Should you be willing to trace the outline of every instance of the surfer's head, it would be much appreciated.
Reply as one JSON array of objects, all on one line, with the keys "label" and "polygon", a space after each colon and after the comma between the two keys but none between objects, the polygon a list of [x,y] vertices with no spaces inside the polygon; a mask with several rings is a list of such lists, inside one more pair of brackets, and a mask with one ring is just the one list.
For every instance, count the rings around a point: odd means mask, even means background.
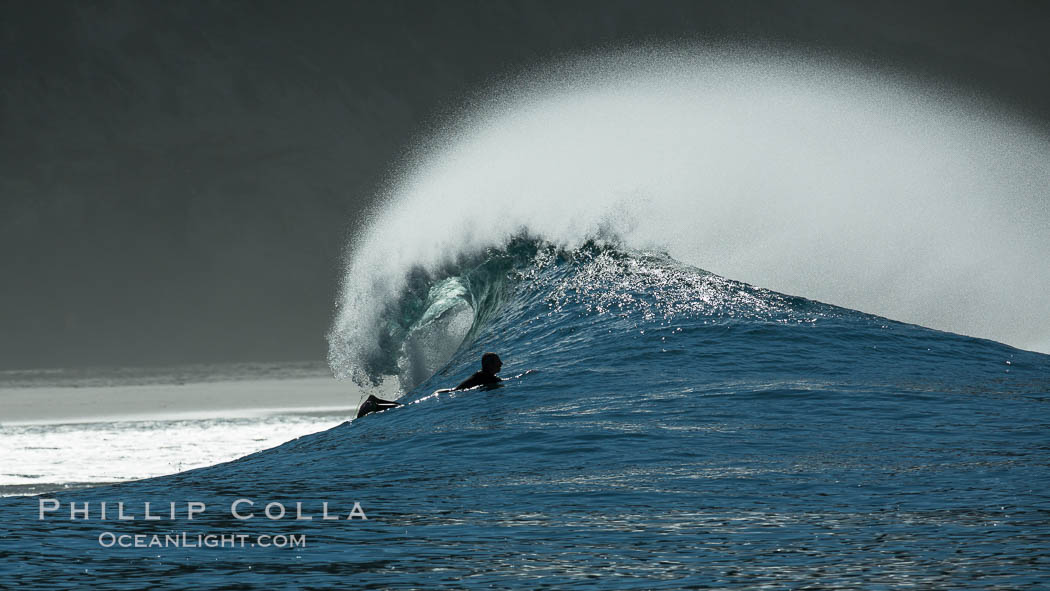
[{"label": "surfer's head", "polygon": [[493,375],[498,374],[502,366],[502,362],[500,358],[496,353],[488,352],[483,355],[481,360],[482,370]]}]

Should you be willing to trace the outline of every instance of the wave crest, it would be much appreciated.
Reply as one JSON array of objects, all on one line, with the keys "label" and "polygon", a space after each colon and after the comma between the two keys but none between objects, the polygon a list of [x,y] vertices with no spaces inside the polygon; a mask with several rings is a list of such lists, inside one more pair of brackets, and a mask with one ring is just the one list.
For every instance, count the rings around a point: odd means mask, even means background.
[{"label": "wave crest", "polygon": [[[381,207],[353,241],[330,336],[330,363],[337,374],[368,383],[396,374],[413,383],[453,347],[469,316],[461,301],[471,306],[471,330],[477,330],[482,282],[429,294],[436,280],[457,276],[525,233],[570,252],[597,236],[617,236],[627,249],[665,251],[679,261],[751,283],[913,323],[1050,351],[1050,271],[1043,261],[1049,248],[1050,143],[1042,133],[987,106],[951,101],[951,89],[932,88],[815,56],[695,49],[620,52],[544,68],[497,92],[456,126],[429,139],[393,180]],[[429,343],[414,369],[397,368],[407,333]],[[413,327],[433,305],[438,305],[426,327]]]}]

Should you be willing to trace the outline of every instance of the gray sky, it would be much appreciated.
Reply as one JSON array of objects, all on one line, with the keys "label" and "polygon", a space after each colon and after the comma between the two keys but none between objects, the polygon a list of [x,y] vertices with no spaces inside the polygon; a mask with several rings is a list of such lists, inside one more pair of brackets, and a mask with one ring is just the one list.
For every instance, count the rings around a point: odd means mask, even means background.
[{"label": "gray sky", "polygon": [[888,70],[904,70],[999,100],[1040,121],[1050,117],[1050,9],[1043,3],[905,2],[401,2],[9,2],[0,26],[0,368],[149,365],[218,361],[323,359],[344,246],[390,170],[407,150],[497,77],[567,53],[655,41],[693,39],[793,45],[842,55]]}]

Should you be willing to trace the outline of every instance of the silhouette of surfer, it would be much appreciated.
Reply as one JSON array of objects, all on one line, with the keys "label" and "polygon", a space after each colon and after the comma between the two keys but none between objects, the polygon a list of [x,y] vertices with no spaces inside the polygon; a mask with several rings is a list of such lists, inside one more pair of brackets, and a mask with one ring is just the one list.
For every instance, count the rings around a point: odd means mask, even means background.
[{"label": "silhouette of surfer", "polygon": [[[454,388],[440,390],[436,393],[442,393],[460,390],[464,390],[482,386],[494,385],[499,383],[503,380],[497,375],[502,367],[502,361],[496,353],[488,352],[483,355],[481,361],[482,369],[471,376]],[[359,408],[356,418],[362,417],[368,414],[402,406],[402,404],[395,401],[384,400],[370,394]]]},{"label": "silhouette of surfer", "polygon": [[491,385],[500,383],[503,380],[497,376],[502,366],[502,361],[496,353],[488,352],[483,355],[481,361],[482,369],[471,376],[457,386],[454,390],[464,390],[484,385]]}]

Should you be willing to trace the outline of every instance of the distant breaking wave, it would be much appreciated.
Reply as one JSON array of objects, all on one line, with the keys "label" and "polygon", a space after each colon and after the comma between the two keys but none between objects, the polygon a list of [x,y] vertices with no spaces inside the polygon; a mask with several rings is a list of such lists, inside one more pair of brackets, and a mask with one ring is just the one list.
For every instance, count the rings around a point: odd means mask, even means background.
[{"label": "distant breaking wave", "polygon": [[[1026,348],[1050,351],[1050,275],[1044,256],[1050,251],[1050,141],[1004,114],[953,100],[948,92],[806,55],[769,56],[731,50],[659,49],[584,58],[531,72],[503,86],[458,121],[417,148],[391,183],[384,204],[371,215],[351,245],[336,317],[329,335],[331,366],[338,375],[373,384],[396,375],[406,388],[434,373],[498,306],[506,285],[493,277],[520,270],[545,245],[570,253],[596,239],[614,242],[623,252],[660,251],[677,261],[749,283],[931,327],[995,339]],[[514,241],[528,235],[530,247]]]}]

